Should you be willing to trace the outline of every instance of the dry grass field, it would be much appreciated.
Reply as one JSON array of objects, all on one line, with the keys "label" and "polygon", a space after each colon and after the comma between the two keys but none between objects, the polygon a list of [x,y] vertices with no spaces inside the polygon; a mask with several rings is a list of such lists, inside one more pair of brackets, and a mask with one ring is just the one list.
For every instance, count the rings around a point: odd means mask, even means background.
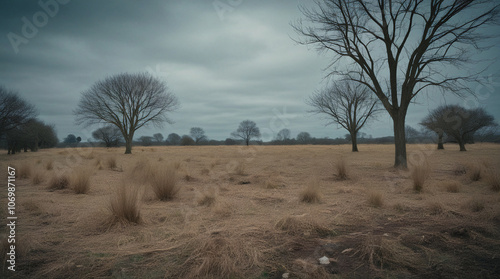
[{"label": "dry grass field", "polygon": [[[493,144],[467,145],[468,152],[459,152],[457,145],[445,145],[446,150],[437,151],[435,145],[408,145],[410,170],[393,169],[393,145],[360,145],[360,152],[352,153],[349,146],[292,146],[134,147],[132,155],[123,155],[124,149],[54,149],[12,156],[0,155],[2,185],[6,185],[7,165],[15,167],[17,172],[16,188],[17,216],[16,238],[17,260],[15,273],[7,271],[4,257],[2,278],[283,278],[433,278],[500,278],[500,146]],[[6,222],[6,189],[2,186],[0,218]],[[2,229],[2,258],[6,255],[6,230]],[[318,258],[329,257],[330,264],[320,266]]]}]

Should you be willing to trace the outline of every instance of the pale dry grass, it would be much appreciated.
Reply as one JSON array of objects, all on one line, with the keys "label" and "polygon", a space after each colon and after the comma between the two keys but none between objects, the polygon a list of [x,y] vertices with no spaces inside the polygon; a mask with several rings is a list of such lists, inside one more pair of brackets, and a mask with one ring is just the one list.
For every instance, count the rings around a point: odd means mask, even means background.
[{"label": "pale dry grass", "polygon": [[117,161],[116,157],[112,156],[113,157],[108,157],[106,161],[106,165],[108,169],[112,170],[117,168]]},{"label": "pale dry grass", "polygon": [[159,167],[155,170],[150,178],[150,184],[155,195],[157,199],[163,201],[173,200],[178,193],[180,189],[177,180],[177,172],[175,167],[169,165],[164,167]]},{"label": "pale dry grass", "polygon": [[471,181],[477,181],[481,178],[483,170],[483,165],[476,162],[477,163],[472,163],[468,165],[467,169],[467,173]]},{"label": "pale dry grass", "polygon": [[485,174],[485,179],[487,183],[492,191],[499,192],[500,190],[500,172],[497,170],[492,169],[488,169]]},{"label": "pale dry grass", "polygon": [[48,188],[50,190],[59,190],[66,189],[69,185],[70,182],[67,176],[63,174],[64,175],[57,176],[59,175],[54,175],[50,178],[47,189]]},{"label": "pale dry grass", "polygon": [[452,193],[460,193],[461,183],[457,181],[447,181],[443,183],[443,187],[447,192]]},{"label": "pale dry grass", "polygon": [[[130,156],[121,156],[123,149],[94,149],[95,158],[101,158],[106,169],[105,158],[116,155],[125,172],[98,171],[93,174],[90,195],[67,195],[69,191],[51,192],[34,186],[31,180],[20,181],[16,194],[20,201],[19,217],[27,224],[22,233],[31,239],[32,246],[24,259],[32,265],[29,269],[20,269],[17,278],[55,277],[60,278],[104,278],[112,276],[124,278],[282,278],[282,273],[289,272],[290,278],[387,278],[426,277],[435,265],[443,276],[455,276],[458,269],[465,278],[479,273],[494,279],[495,261],[491,260],[497,253],[500,237],[495,226],[500,223],[498,196],[490,191],[486,170],[480,183],[469,183],[467,175],[456,177],[452,169],[457,162],[492,160],[488,169],[493,169],[500,156],[499,145],[474,145],[465,153],[451,150],[429,153],[428,158],[433,167],[432,175],[426,182],[420,195],[411,194],[409,172],[392,169],[394,157],[392,145],[366,145],[361,152],[350,156],[350,146],[259,146],[251,160],[245,160],[245,176],[236,175],[228,165],[242,159],[239,146],[156,147],[156,152],[135,152]],[[140,225],[126,221],[115,221],[119,225],[107,230],[111,200],[121,196],[113,186],[124,180],[146,193],[149,199],[138,199],[141,220]],[[179,162],[177,185],[180,189],[172,202],[158,202],[149,181],[158,168],[171,162]],[[91,167],[95,169],[94,160],[67,160],[69,155],[58,154],[58,148],[35,154],[45,162],[53,159],[56,171]],[[312,204],[299,202],[298,194],[316,177],[321,182],[321,202]],[[332,179],[332,158],[349,158],[349,168],[356,168],[347,181]],[[375,209],[367,206],[368,191],[383,193],[384,206]],[[325,246],[335,249],[328,257],[339,260],[327,266],[320,266],[317,261]],[[445,182],[455,180],[460,183],[460,191],[452,194],[446,190]],[[469,239],[453,236],[453,229],[465,227],[471,235]],[[187,168],[198,177],[186,181],[182,176]],[[478,211],[468,202],[474,198],[484,207]],[[12,163],[18,165],[32,154],[28,152]],[[408,152],[421,152],[422,148],[408,144]],[[452,253],[463,248],[465,242],[469,253]],[[0,162],[17,158],[0,155]],[[210,170],[209,175],[200,175],[205,167]],[[52,179],[56,174],[47,173],[47,179]],[[435,145],[429,145],[429,150],[435,150]],[[212,195],[210,188],[218,190]],[[211,165],[216,160],[223,163]],[[156,161],[160,155],[164,161]]]},{"label": "pale dry grass", "polygon": [[347,163],[344,157],[342,155],[335,164],[335,174],[338,180],[344,180],[348,179],[349,175],[348,170]]},{"label": "pale dry grass", "polygon": [[20,167],[16,170],[16,174],[18,178],[23,179],[27,179],[31,176],[33,171],[33,167],[31,163],[24,161],[20,164]]},{"label": "pale dry grass", "polygon": [[319,181],[316,177],[315,179],[313,179],[308,183],[307,184],[301,192],[299,197],[302,202],[311,203],[316,203],[320,202],[322,197],[321,197]]},{"label": "pale dry grass", "polygon": [[367,200],[369,205],[372,207],[379,208],[383,206],[384,205],[384,201],[383,196],[381,192],[377,192],[373,191],[369,193],[368,198]]},{"label": "pale dry grass", "polygon": [[70,182],[70,186],[73,191],[77,194],[87,194],[90,189],[90,179],[92,175],[92,169],[86,168],[77,168],[79,169],[75,169],[71,177]]},{"label": "pale dry grass", "polygon": [[417,192],[422,192],[424,188],[424,185],[430,174],[430,167],[426,161],[425,163],[418,165],[414,166],[411,170],[411,177],[413,184],[413,189]]},{"label": "pale dry grass", "polygon": [[49,160],[45,165],[46,170],[52,170],[53,168],[53,160]]},{"label": "pale dry grass", "polygon": [[39,171],[40,170],[35,170],[32,175],[31,180],[33,184],[33,185],[37,185],[41,184],[44,180],[45,178],[43,172]]},{"label": "pale dry grass", "polygon": [[110,224],[123,223],[121,224],[131,223],[140,224],[142,219],[139,206],[139,200],[140,200],[138,188],[123,182],[116,190],[115,194],[111,199],[109,205],[109,209],[111,213],[111,217]]}]

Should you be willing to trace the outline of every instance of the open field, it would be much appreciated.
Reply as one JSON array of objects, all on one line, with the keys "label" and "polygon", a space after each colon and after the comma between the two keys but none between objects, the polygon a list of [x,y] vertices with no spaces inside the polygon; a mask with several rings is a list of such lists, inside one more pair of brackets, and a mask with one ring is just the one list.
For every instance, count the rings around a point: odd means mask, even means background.
[{"label": "open field", "polygon": [[[23,278],[282,278],[284,273],[293,278],[500,278],[500,195],[497,188],[500,168],[500,146],[493,144],[467,145],[468,152],[459,152],[457,145],[445,145],[446,150],[437,151],[435,145],[408,145],[410,170],[393,169],[393,145],[360,145],[360,153],[350,153],[350,145],[336,146],[295,146],[135,147],[132,155],[123,155],[124,149],[54,149],[12,156],[0,155],[2,185],[6,185],[7,165],[17,167],[16,191],[18,224],[16,228],[17,269],[15,273],[3,270],[3,277]],[[127,205],[137,203],[138,209],[132,212],[136,222],[129,222],[112,213],[112,201],[119,201],[122,191]],[[179,191],[160,201],[150,183],[156,179],[165,184],[174,183]],[[6,220],[6,189],[2,186],[0,218]],[[336,173],[343,158],[348,179],[343,179]],[[6,230],[2,230],[2,257],[6,255]],[[318,259],[324,256],[330,258],[330,265],[318,265]],[[413,176],[419,176],[419,187],[417,192]],[[75,184],[85,194],[76,194],[73,188]],[[66,175],[68,182],[52,180]],[[86,185],[85,172],[91,178]],[[169,179],[158,173],[170,173]]]}]

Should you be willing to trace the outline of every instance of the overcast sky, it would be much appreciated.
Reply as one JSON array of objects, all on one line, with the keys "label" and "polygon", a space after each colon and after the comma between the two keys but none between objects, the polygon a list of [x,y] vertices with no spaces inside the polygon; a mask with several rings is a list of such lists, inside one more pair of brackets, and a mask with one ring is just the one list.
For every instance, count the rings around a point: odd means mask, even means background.
[{"label": "overcast sky", "polygon": [[[107,76],[126,72],[133,73],[147,71],[164,80],[181,103],[181,108],[169,116],[176,123],[160,128],[142,128],[136,133],[136,137],[160,132],[166,137],[169,133],[188,134],[191,127],[202,127],[210,139],[222,140],[229,137],[241,121],[248,119],[255,121],[263,134],[263,141],[271,140],[280,129],[289,128],[293,137],[305,130],[315,137],[339,137],[348,133],[334,125],[324,126],[328,122],[319,116],[309,114],[305,101],[311,93],[325,85],[323,70],[332,57],[327,54],[320,55],[313,49],[295,43],[291,38],[299,38],[289,24],[302,16],[297,6],[301,4],[311,5],[310,1],[253,1],[247,0],[185,1],[96,1],[40,0],[41,3],[59,3],[47,11],[36,1],[2,1],[0,5],[0,84],[14,90],[37,107],[40,119],[55,126],[60,140],[70,133],[87,139],[96,127],[87,128],[75,126],[72,112],[77,106],[81,93],[97,81]],[[474,90],[480,93],[479,100],[471,99],[466,101],[442,93],[421,94],[408,113],[407,124],[419,128],[417,123],[432,109],[443,103],[455,103],[472,107],[480,104],[500,120],[500,66],[496,63],[484,73],[487,78],[483,85],[476,85]],[[375,137],[392,135],[392,122],[385,112],[362,131]],[[493,62],[498,61],[500,51],[498,38],[492,42],[496,46],[481,55]],[[16,44],[10,43],[9,34],[16,34],[23,39]],[[35,22],[36,30],[25,27]]]}]

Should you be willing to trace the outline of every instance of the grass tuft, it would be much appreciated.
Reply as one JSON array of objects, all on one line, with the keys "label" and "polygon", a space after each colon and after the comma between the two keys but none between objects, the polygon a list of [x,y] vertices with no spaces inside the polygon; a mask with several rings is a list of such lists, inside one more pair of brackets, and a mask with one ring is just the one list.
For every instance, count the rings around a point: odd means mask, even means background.
[{"label": "grass tuft", "polygon": [[309,182],[300,194],[300,199],[302,202],[311,203],[315,203],[320,202],[321,198],[319,183],[319,179],[314,179],[310,182]]},{"label": "grass tuft", "polygon": [[53,168],[53,160],[49,160],[46,164],[45,166],[46,170],[52,170]]},{"label": "grass tuft", "polygon": [[429,176],[430,172],[430,168],[428,164],[425,161],[425,163],[413,167],[411,171],[411,178],[413,181],[413,189],[417,192],[422,192],[425,182]]},{"label": "grass tuft", "polygon": [[500,190],[500,173],[491,169],[490,169],[486,172],[485,179],[486,181],[490,187],[491,190],[497,192],[499,192]]},{"label": "grass tuft", "polygon": [[61,190],[67,188],[69,184],[69,180],[67,176],[63,175],[59,176],[54,176],[50,179],[48,187],[49,190]]},{"label": "grass tuft", "polygon": [[382,207],[384,203],[383,199],[383,195],[379,192],[370,192],[368,198],[368,204],[372,207],[378,208]]},{"label": "grass tuft", "polygon": [[43,182],[44,178],[44,176],[42,172],[35,170],[32,175],[31,180],[33,184],[34,185],[38,185]]},{"label": "grass tuft", "polygon": [[216,203],[218,195],[218,192],[216,188],[212,187],[210,187],[201,193],[197,200],[198,205],[203,206],[212,206]]},{"label": "grass tuft", "polygon": [[468,201],[468,205],[469,209],[473,212],[479,212],[483,210],[484,210],[485,206],[485,201],[481,199],[474,198]]},{"label": "grass tuft", "polygon": [[112,170],[116,168],[117,168],[117,161],[116,157],[112,156],[114,157],[108,157],[106,161],[106,166],[109,167],[107,168]]},{"label": "grass tuft", "polygon": [[336,162],[335,167],[336,176],[338,180],[344,180],[348,179],[348,174],[347,165],[346,161],[344,157],[340,157],[338,161]]},{"label": "grass tuft", "polygon": [[82,169],[80,168],[75,170],[71,179],[71,187],[73,191],[77,194],[87,194],[90,189],[90,178],[92,174],[92,170],[88,169]]},{"label": "grass tuft", "polygon": [[150,180],[151,185],[154,193],[157,198],[162,201],[172,200],[176,196],[180,189],[180,188],[177,184],[176,169],[172,166],[168,166],[161,169],[157,169],[153,174]]},{"label": "grass tuft", "polygon": [[19,169],[17,171],[17,177],[21,179],[26,179],[30,177],[32,173],[32,166],[30,163],[26,162],[22,162]]},{"label": "grass tuft", "polygon": [[456,193],[460,192],[460,188],[461,184],[457,181],[446,181],[443,186],[447,192],[452,193]]},{"label": "grass tuft", "polygon": [[478,163],[473,163],[468,166],[467,171],[469,177],[471,181],[476,181],[480,180],[482,172],[483,167],[484,166]]},{"label": "grass tuft", "polygon": [[112,215],[112,224],[119,223],[133,223],[137,224],[141,223],[141,217],[139,205],[139,192],[137,187],[131,187],[128,185],[123,185],[118,188],[115,194],[111,199],[109,206],[109,209]]}]

